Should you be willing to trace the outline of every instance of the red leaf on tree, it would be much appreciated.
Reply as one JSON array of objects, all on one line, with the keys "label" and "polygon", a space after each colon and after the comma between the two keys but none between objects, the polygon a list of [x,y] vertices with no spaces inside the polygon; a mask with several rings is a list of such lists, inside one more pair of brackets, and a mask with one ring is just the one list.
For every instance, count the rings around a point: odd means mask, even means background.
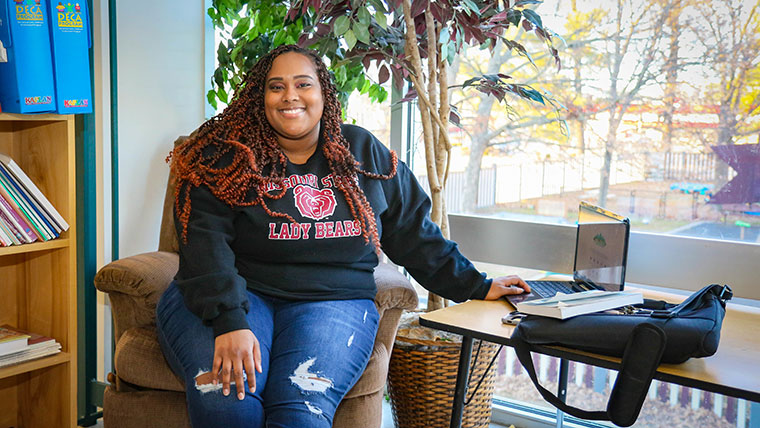
[{"label": "red leaf on tree", "polygon": [[322,23],[317,25],[316,34],[318,36],[323,36],[331,32],[331,26],[327,24]]},{"label": "red leaf on tree", "polygon": [[416,17],[424,13],[428,6],[428,0],[415,0],[412,4],[411,9],[411,13],[412,17]]},{"label": "red leaf on tree", "polygon": [[378,78],[380,84],[382,84],[386,82],[390,77],[390,72],[385,64],[380,69],[379,71]]},{"label": "red leaf on tree", "polygon": [[309,34],[305,33],[300,35],[297,44],[300,47],[307,47],[314,43],[308,43],[310,40]]}]

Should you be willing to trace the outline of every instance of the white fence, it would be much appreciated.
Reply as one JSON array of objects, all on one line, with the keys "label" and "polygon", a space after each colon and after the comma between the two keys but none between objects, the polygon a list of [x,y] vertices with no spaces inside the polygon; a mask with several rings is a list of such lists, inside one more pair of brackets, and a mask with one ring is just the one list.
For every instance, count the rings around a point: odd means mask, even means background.
[{"label": "white fence", "polygon": [[[481,208],[528,199],[535,199],[551,195],[561,195],[565,192],[572,192],[599,188],[603,163],[602,158],[597,156],[586,156],[581,158],[559,161],[548,160],[529,163],[518,163],[481,169],[476,208]],[[685,181],[708,182],[714,179],[717,159],[713,154],[669,153],[649,153],[627,158],[620,157],[612,161],[609,184],[614,185],[648,180],[665,181]],[[465,212],[464,201],[465,189],[465,171],[452,171],[449,176],[445,193],[448,212]],[[426,176],[422,175],[417,178],[428,193],[429,189]]]}]

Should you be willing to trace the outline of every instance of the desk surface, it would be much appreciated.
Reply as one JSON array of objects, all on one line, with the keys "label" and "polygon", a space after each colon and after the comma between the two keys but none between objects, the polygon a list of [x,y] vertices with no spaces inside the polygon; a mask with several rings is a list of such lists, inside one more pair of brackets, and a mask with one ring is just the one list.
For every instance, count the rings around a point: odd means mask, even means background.
[{"label": "desk surface", "polygon": [[[682,364],[662,364],[655,375],[656,379],[755,401],[760,403],[760,308],[735,305],[729,302],[722,328],[720,344],[716,354],[706,358],[693,358]],[[515,327],[501,323],[500,318],[512,310],[512,306],[504,300],[492,301],[474,300],[421,315],[422,325],[507,345]],[[541,348],[547,354],[611,369],[619,369],[620,359],[557,347]],[[643,290],[645,297],[675,302],[681,301],[685,297]]]}]

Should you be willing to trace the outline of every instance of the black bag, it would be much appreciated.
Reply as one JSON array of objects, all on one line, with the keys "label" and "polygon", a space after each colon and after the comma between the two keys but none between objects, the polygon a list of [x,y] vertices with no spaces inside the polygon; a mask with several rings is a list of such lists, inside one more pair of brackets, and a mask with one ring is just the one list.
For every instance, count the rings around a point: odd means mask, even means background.
[{"label": "black bag", "polygon": [[[565,320],[529,315],[519,323],[510,340],[520,361],[545,400],[566,413],[580,418],[592,420],[609,420],[619,426],[630,426],[635,422],[645,399],[654,374],[660,363],[681,363],[692,357],[704,357],[712,355],[717,351],[722,323],[725,313],[725,302],[733,296],[729,286],[712,284],[693,294],[678,305],[658,301],[646,300],[634,314],[593,313],[578,316]],[[534,345],[556,345],[609,356],[622,357],[621,367],[609,399],[606,411],[587,411],[566,404],[539,384],[530,353]]]}]

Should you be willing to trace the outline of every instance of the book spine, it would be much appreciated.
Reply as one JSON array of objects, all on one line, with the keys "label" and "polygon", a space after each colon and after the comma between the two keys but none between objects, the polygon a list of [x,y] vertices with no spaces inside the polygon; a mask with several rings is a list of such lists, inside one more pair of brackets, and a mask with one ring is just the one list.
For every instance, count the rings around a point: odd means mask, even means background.
[{"label": "book spine", "polygon": [[43,236],[37,227],[27,215],[24,209],[20,205],[17,199],[12,192],[2,176],[0,176],[0,195],[4,198],[11,208],[15,219],[18,224],[17,226],[27,238],[27,242],[30,243],[35,241],[39,238],[43,239]]},{"label": "book spine", "polygon": [[[21,239],[23,239],[21,234],[17,230],[6,213],[4,207],[0,201],[0,223],[2,226],[4,231],[11,243],[17,245],[22,243]],[[2,199],[1,195],[0,199]]]},{"label": "book spine", "polygon": [[32,242],[37,239],[37,236],[33,234],[28,224],[21,216],[17,210],[18,210],[9,194],[5,190],[1,181],[0,183],[0,202],[1,208],[7,217],[7,219],[14,227],[20,233],[22,241],[28,243]]},{"label": "book spine", "polygon": [[0,154],[0,160],[16,177],[21,183],[44,208],[49,212],[56,222],[60,225],[62,230],[68,230],[69,226],[68,224],[59,213],[31,180],[11,158],[6,155]]},{"label": "book spine", "polygon": [[33,198],[13,174],[9,171],[5,165],[0,162],[0,174],[3,174],[13,187],[28,208],[31,214],[35,216],[35,220],[52,235],[57,238],[60,234],[61,230],[50,217],[46,212]]},{"label": "book spine", "polygon": [[31,207],[23,197],[23,193],[18,190],[14,185],[16,179],[10,178],[3,174],[3,167],[0,167],[0,182],[5,182],[6,187],[11,195],[24,213],[28,220],[29,224],[33,226],[37,235],[43,240],[48,240],[58,236],[52,229],[48,229],[47,227],[37,215],[33,208]]},{"label": "book spine", "polygon": [[10,237],[9,233],[9,229],[7,228],[5,220],[0,216],[0,243],[2,247],[13,245],[13,242]]},{"label": "book spine", "polygon": [[29,206],[35,211],[38,217],[43,220],[48,230],[52,230],[57,238],[62,230],[47,212],[34,198],[13,173],[0,160],[0,174],[4,174],[6,178],[10,181],[17,191],[24,199]]}]

